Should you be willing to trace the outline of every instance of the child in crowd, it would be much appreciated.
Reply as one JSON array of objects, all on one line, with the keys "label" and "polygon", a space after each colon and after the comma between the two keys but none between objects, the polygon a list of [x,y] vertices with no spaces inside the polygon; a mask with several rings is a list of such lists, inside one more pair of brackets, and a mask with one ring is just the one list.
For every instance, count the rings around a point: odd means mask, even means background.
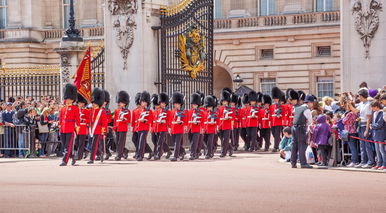
[{"label": "child in crowd", "polygon": [[289,127],[285,127],[283,130],[283,134],[284,136],[281,141],[279,146],[280,152],[280,157],[286,161],[287,162],[289,162],[291,157],[292,143],[293,143],[292,140],[293,139],[292,137],[291,128]]},{"label": "child in crowd", "polygon": [[[377,142],[384,142],[386,133],[386,126],[385,122],[383,118],[383,114],[382,105],[378,102],[376,101],[370,104],[373,112],[371,126],[373,140]],[[375,143],[375,147],[377,158],[377,162],[376,166],[373,167],[373,169],[378,170],[385,170],[386,172],[386,155],[385,144]]]},{"label": "child in crowd", "polygon": [[322,159],[322,163],[319,164],[322,166],[327,166],[327,164],[329,153],[331,147],[328,142],[329,137],[331,137],[331,129],[330,125],[326,122],[327,118],[326,115],[319,115],[317,119],[317,124],[315,125],[312,137],[312,141],[317,145],[319,151],[320,151]]}]

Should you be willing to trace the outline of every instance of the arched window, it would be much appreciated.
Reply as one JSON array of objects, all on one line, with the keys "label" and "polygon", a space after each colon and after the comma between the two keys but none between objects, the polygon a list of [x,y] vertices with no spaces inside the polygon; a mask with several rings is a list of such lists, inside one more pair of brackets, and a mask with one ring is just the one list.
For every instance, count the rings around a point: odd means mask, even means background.
[{"label": "arched window", "polygon": [[7,17],[8,19],[7,15],[7,11],[8,7],[7,0],[0,0],[0,29],[2,29],[6,28],[7,24]]},{"label": "arched window", "polygon": [[332,11],[333,9],[333,0],[317,0],[316,3],[316,10],[317,12]]},{"label": "arched window", "polygon": [[63,0],[63,27],[65,28],[69,28],[69,20],[70,14],[69,16],[70,10],[70,0]]},{"label": "arched window", "polygon": [[275,0],[260,0],[260,5],[259,3],[260,9],[260,16],[276,15],[276,4]]}]

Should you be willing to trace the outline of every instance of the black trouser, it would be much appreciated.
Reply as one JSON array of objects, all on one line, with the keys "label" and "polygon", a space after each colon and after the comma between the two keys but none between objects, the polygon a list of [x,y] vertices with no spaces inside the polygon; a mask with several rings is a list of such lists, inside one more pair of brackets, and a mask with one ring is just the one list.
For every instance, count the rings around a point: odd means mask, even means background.
[{"label": "black trouser", "polygon": [[[145,150],[148,145],[147,142],[147,137],[148,131],[139,131],[138,134],[138,153],[137,157],[139,158],[143,158],[144,156]],[[149,146],[150,152],[151,154],[151,150]]]},{"label": "black trouser", "polygon": [[218,145],[218,140],[220,136],[219,137],[220,134],[219,133],[214,135],[213,144],[213,150],[217,149]]},{"label": "black trouser", "polygon": [[[139,136],[139,132],[133,132],[132,138],[132,142],[134,143],[136,149],[135,153],[135,157],[138,157],[139,151],[139,141],[140,137]],[[145,153],[151,153],[152,151],[149,145],[145,142]],[[146,142],[146,137],[145,140]]]},{"label": "black trouser", "polygon": [[61,133],[61,141],[63,145],[64,149],[63,148],[63,153],[64,155],[62,161],[66,163],[68,163],[69,158],[74,156],[73,155],[72,153],[74,134],[72,133]]},{"label": "black trouser", "polygon": [[311,148],[314,156],[315,162],[316,164],[319,160],[318,159],[318,149],[313,147]]},{"label": "black trouser", "polygon": [[229,142],[230,141],[231,131],[233,130],[221,130],[221,155],[225,156],[229,150],[230,152],[231,146]]},{"label": "black trouser", "polygon": [[291,153],[291,163],[292,165],[296,165],[298,157],[299,155],[299,158],[301,165],[306,165],[307,163],[305,153],[307,146],[307,138],[306,127],[304,126],[293,126],[292,129],[293,143]]},{"label": "black trouser", "polygon": [[257,131],[256,142],[256,146],[259,148],[263,147],[262,146],[263,138],[260,133],[260,129],[258,126]]},{"label": "black trouser", "polygon": [[247,129],[247,133],[249,141],[250,146],[249,149],[253,151],[256,150],[257,146],[256,147],[257,131],[257,127],[248,127]]},{"label": "black trouser", "polygon": [[83,159],[83,154],[84,152],[86,139],[87,135],[77,135],[75,143],[75,148],[77,152],[77,160],[79,160]]},{"label": "black trouser", "polygon": [[247,128],[241,128],[240,132],[240,136],[244,142],[245,145],[243,146],[248,149],[249,149],[250,146],[247,132]]},{"label": "black trouser", "polygon": [[273,126],[272,128],[271,126],[272,132],[272,134],[274,138],[274,149],[279,149],[279,145],[281,140],[281,135],[283,128],[283,126]]},{"label": "black trouser", "polygon": [[213,157],[214,153],[213,152],[213,142],[215,135],[216,134],[205,134],[203,140],[206,145],[205,155],[209,157]]},{"label": "black trouser", "polygon": [[204,150],[204,154],[205,153],[205,149],[204,138],[204,134],[200,134],[199,141],[197,148],[197,156],[199,156],[201,152],[201,150]]},{"label": "black trouser", "polygon": [[197,148],[199,143],[200,137],[200,133],[189,133],[190,147],[190,156],[194,158],[197,156]]},{"label": "black trouser", "polygon": [[93,161],[95,160],[96,155],[101,155],[104,151],[104,146],[103,137],[102,135],[98,135],[94,134],[92,138],[92,144],[90,160]]},{"label": "black trouser", "polygon": [[114,139],[112,128],[108,128],[108,132],[105,139],[106,141],[106,154],[110,155],[111,154],[110,150],[114,151],[115,150],[116,152],[116,145]]},{"label": "black trouser", "polygon": [[269,149],[270,145],[270,141],[271,129],[269,128],[263,128],[261,129],[260,130],[260,136],[262,139],[260,144],[259,142],[259,147],[262,147],[263,143],[262,145],[262,142],[264,138],[265,144],[265,149]]},{"label": "black trouser", "polygon": [[174,158],[178,158],[180,155],[182,150],[180,149],[182,148],[183,134],[172,134],[171,136],[172,138],[173,143],[174,141]]},{"label": "black trouser", "polygon": [[[329,157],[328,159],[329,155],[331,146],[325,145],[319,145],[318,147],[318,151],[319,149],[321,154],[323,164],[326,165],[328,165],[328,161]],[[315,159],[317,158],[316,156]]]},{"label": "black trouser", "polygon": [[154,132],[151,133],[151,138],[153,145],[154,149],[153,147],[153,151],[154,153],[152,154],[155,154],[155,151],[158,139],[158,134]]},{"label": "black trouser", "polygon": [[117,153],[117,157],[119,158],[122,158],[125,151],[125,146],[126,142],[127,132],[116,132],[116,136],[117,150],[116,149]]},{"label": "black trouser", "polygon": [[166,136],[167,132],[158,132],[160,133],[156,133],[157,139],[154,150],[155,156],[159,157],[160,159],[163,154],[163,151],[167,152],[171,151],[170,150],[168,146],[165,142],[166,140]]},{"label": "black trouser", "polygon": [[239,140],[240,132],[240,128],[236,128],[232,130],[231,135],[231,143],[233,148],[238,148],[239,146]]}]

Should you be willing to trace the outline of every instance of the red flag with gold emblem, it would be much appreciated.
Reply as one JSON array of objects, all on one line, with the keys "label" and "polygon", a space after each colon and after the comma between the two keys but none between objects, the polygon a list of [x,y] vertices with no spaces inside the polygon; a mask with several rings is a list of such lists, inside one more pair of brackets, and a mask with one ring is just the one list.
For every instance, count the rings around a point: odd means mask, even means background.
[{"label": "red flag with gold emblem", "polygon": [[82,95],[89,103],[91,100],[91,53],[90,48],[88,48],[83,59],[78,68],[75,78],[74,83],[77,88],[79,94]]}]

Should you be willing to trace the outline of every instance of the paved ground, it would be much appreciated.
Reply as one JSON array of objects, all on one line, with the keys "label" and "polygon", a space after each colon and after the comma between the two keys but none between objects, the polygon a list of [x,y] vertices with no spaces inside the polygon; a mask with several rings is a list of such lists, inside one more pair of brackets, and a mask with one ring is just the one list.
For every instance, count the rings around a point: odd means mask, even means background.
[{"label": "paved ground", "polygon": [[291,169],[288,165],[278,162],[277,155],[267,154],[251,154],[239,154],[235,157],[223,159],[188,161],[172,163],[168,161],[155,162],[151,161],[138,162],[132,161],[123,161],[119,162],[109,161],[102,164],[86,165],[85,160],[75,167],[59,167],[60,160],[36,159],[0,159],[0,212],[124,212],[155,213],[159,212],[178,213],[209,212],[238,212],[245,213],[268,212],[346,212],[385,212],[386,184],[386,174],[318,169],[307,170],[301,169]]}]

